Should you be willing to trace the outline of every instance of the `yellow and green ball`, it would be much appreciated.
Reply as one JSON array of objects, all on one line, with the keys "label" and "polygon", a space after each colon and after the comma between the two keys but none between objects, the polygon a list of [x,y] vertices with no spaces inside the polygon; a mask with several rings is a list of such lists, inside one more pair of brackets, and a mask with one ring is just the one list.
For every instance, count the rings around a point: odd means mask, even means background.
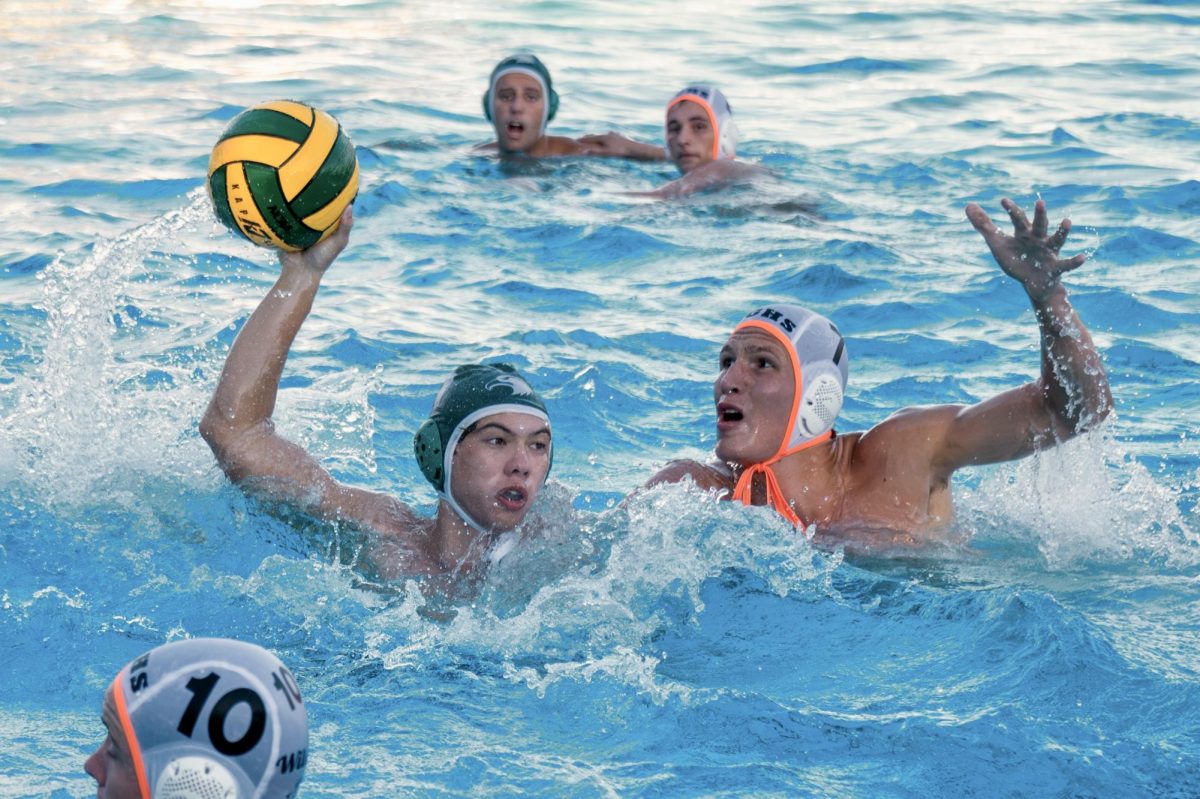
[{"label": "yellow and green ball", "polygon": [[212,151],[208,168],[208,189],[218,218],[230,229],[258,245],[293,251],[306,249],[334,232],[343,210],[356,197],[359,180],[358,163],[351,140],[331,114],[294,101],[274,101],[255,106],[239,114],[229,123]]}]

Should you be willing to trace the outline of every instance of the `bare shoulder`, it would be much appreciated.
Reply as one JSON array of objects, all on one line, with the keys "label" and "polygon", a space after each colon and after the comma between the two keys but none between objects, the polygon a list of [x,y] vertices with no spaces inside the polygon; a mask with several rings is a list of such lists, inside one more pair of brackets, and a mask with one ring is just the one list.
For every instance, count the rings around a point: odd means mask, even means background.
[{"label": "bare shoulder", "polygon": [[698,167],[689,174],[694,175],[697,182],[708,184],[720,182],[729,182],[746,179],[768,174],[768,170],[761,166],[744,161],[723,158],[711,161]]},{"label": "bare shoulder", "polygon": [[438,570],[430,551],[433,519],[419,516],[408,505],[389,495],[357,488],[343,487],[338,498],[342,504],[338,514],[341,520],[352,524],[368,536],[366,544],[358,554],[360,569],[373,578],[387,580],[431,574]]},{"label": "bare shoulder", "polygon": [[548,156],[567,156],[582,155],[588,152],[587,146],[581,141],[569,137],[546,135],[543,140],[546,146],[542,154]]},{"label": "bare shoulder", "polygon": [[736,160],[722,160],[711,162],[715,164],[723,164],[728,178],[733,179],[748,178],[768,174],[769,170],[760,165],[744,161]]},{"label": "bare shoulder", "polygon": [[904,408],[858,436],[846,462],[858,483],[872,483],[880,479],[893,485],[897,482],[926,486],[942,484],[953,470],[944,465],[944,453],[955,422],[963,406],[955,405],[933,405]]},{"label": "bare shoulder", "polygon": [[389,494],[339,484],[334,495],[326,499],[327,514],[387,538],[404,538],[423,535],[429,525],[430,520],[416,514],[410,506]]},{"label": "bare shoulder", "polygon": [[689,478],[702,490],[732,490],[734,483],[732,471],[724,464],[715,462],[707,464],[692,460],[676,460],[669,463],[649,480],[644,487],[648,488],[663,484],[677,483]]},{"label": "bare shoulder", "polygon": [[860,438],[857,448],[860,452],[870,452],[877,449],[889,449],[904,447],[923,449],[940,441],[949,429],[963,406],[944,404],[943,405],[913,406],[900,409],[865,432],[857,434]]}]

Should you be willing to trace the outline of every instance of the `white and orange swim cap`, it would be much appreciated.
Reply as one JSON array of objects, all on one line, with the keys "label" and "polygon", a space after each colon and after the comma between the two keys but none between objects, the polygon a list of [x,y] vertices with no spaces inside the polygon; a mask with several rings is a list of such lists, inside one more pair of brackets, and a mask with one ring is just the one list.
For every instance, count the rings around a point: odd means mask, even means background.
[{"label": "white and orange swim cap", "polygon": [[235,640],[207,638],[172,642],[154,649],[121,668],[112,685],[113,702],[130,750],[142,799],[196,799],[214,797],[245,799],[286,799],[294,796],[306,770],[308,741],[307,714],[296,682],[279,658],[259,646]]},{"label": "white and orange swim cap", "polygon": [[714,132],[712,159],[725,158],[731,159],[736,156],[737,132],[730,106],[724,95],[714,86],[704,84],[689,86],[679,91],[666,106],[665,114],[669,114],[672,108],[681,102],[690,101],[699,105],[705,110]]},{"label": "white and orange swim cap", "polygon": [[830,320],[805,308],[786,304],[777,304],[753,310],[735,327],[735,331],[751,328],[763,330],[784,344],[791,356],[796,384],[787,435],[780,445],[779,454],[788,454],[803,445],[828,433],[841,409],[848,376],[848,363],[844,340],[837,328]]},{"label": "white and orange swim cap", "polygon": [[734,490],[734,499],[752,505],[752,484],[754,476],[762,474],[766,482],[766,500],[783,516],[797,526],[803,523],[782,492],[771,466],[788,455],[833,438],[833,424],[841,409],[848,376],[848,362],[844,340],[837,328],[830,320],[802,307],[786,304],[773,304],[752,311],[736,326],[734,332],[749,329],[760,330],[772,336],[785,346],[792,364],[795,384],[788,422],[783,439],[774,455],[763,463],[745,464]]}]

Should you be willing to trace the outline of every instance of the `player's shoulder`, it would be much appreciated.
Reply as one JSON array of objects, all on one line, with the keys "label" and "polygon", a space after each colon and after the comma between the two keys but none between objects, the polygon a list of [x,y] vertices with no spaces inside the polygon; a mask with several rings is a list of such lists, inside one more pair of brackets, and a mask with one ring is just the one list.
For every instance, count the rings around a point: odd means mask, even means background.
[{"label": "player's shoulder", "polygon": [[950,428],[963,407],[955,404],[940,404],[908,407],[900,409],[866,431],[855,434],[857,438],[853,443],[855,449],[861,453],[869,453],[896,448],[909,448],[926,449],[929,445],[939,441]]}]

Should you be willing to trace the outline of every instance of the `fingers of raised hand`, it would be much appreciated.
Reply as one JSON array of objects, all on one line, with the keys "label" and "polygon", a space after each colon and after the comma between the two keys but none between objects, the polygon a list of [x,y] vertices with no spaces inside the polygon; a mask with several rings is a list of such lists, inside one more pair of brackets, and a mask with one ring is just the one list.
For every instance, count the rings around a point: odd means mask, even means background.
[{"label": "fingers of raised hand", "polygon": [[1060,224],[1056,231],[1047,241],[1047,246],[1055,252],[1058,252],[1064,244],[1071,228],[1071,224],[1069,219],[1064,219]]},{"label": "fingers of raised hand", "polygon": [[1025,213],[1016,203],[1005,197],[1001,202],[1002,207],[1008,212],[1014,226],[1014,231],[1018,233],[1023,232],[1028,232],[1031,226]]},{"label": "fingers of raised hand", "polygon": [[1046,207],[1044,201],[1040,199],[1035,202],[1035,212],[1032,227],[1032,234],[1035,238],[1042,239],[1046,237],[1048,226]]},{"label": "fingers of raised hand", "polygon": [[1061,259],[1055,262],[1055,268],[1058,273],[1064,273],[1072,270],[1083,264],[1087,259],[1087,255],[1080,253],[1068,259]]},{"label": "fingers of raised hand", "polygon": [[998,230],[992,222],[988,214],[977,203],[969,203],[966,207],[965,211],[968,218],[977,231],[978,231],[986,237],[997,234]]}]

